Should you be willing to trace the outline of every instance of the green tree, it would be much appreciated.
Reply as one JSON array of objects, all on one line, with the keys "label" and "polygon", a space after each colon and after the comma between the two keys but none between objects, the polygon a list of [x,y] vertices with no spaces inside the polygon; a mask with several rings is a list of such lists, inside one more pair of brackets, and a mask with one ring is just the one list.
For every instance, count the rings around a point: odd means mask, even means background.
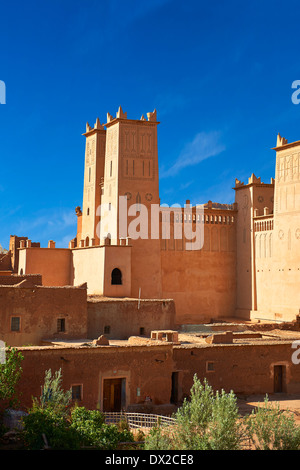
[{"label": "green tree", "polygon": [[16,391],[16,386],[22,374],[22,370],[21,363],[24,358],[21,352],[20,352],[15,348],[8,346],[6,353],[5,362],[0,364],[0,405],[4,406],[13,407],[18,403],[18,397]]}]

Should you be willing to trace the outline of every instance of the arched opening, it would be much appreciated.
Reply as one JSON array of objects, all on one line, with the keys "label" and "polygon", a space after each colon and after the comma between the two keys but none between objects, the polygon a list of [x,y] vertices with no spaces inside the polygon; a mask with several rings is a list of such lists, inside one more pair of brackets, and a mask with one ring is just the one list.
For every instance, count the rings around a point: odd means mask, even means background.
[{"label": "arched opening", "polygon": [[122,274],[120,270],[121,269],[115,268],[112,270],[111,277],[111,284],[114,285],[121,285],[122,283]]},{"label": "arched opening", "polygon": [[89,238],[87,235],[85,242],[85,246],[88,247],[89,245]]}]

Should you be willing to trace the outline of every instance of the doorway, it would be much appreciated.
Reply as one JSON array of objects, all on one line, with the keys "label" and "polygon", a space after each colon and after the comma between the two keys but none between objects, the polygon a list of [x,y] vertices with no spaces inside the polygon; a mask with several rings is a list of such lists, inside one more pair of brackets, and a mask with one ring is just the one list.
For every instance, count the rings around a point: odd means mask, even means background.
[{"label": "doorway", "polygon": [[173,372],[172,374],[172,378],[171,395],[170,401],[172,404],[176,404],[178,403],[179,395],[179,373],[177,372]]},{"label": "doorway", "polygon": [[285,366],[283,365],[274,365],[274,393],[281,393],[285,391]]},{"label": "doorway", "polygon": [[116,378],[114,379],[104,379],[103,384],[103,412],[118,412],[125,408],[126,400],[126,378]]}]

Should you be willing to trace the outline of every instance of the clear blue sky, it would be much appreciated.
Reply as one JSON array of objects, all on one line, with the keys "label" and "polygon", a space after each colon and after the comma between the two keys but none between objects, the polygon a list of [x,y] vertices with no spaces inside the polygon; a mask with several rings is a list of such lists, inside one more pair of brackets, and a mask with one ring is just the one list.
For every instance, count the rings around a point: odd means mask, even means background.
[{"label": "clear blue sky", "polygon": [[106,112],[115,115],[120,104],[130,119],[136,119],[156,108],[160,123],[158,131],[161,203],[183,204],[187,198],[194,204],[211,200],[224,203],[233,202],[235,177],[246,182],[252,172],[267,182],[275,175],[273,146],[278,132],[290,141],[300,140],[300,107],[291,102],[292,82],[300,78],[299,1],[235,1],[119,0],[63,0],[1,2],[0,57],[0,79],[6,83],[6,105],[0,105],[0,153],[1,157],[0,204],[1,215],[0,242],[7,249],[10,234],[26,236],[46,246],[49,239],[55,239],[58,246],[67,246],[68,241],[76,235],[75,207],[82,204],[82,194],[85,126],[87,121],[93,125],[98,115],[101,122],[106,122]]}]

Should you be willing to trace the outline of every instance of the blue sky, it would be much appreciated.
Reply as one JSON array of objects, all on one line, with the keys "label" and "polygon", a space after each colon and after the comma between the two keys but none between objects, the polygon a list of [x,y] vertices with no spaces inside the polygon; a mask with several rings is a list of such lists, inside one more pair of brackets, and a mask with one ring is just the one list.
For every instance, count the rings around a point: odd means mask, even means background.
[{"label": "blue sky", "polygon": [[1,3],[0,56],[0,79],[6,83],[6,105],[0,105],[0,149],[2,176],[0,183],[0,243],[7,248],[10,234],[26,236],[46,246],[49,239],[55,239],[58,246],[67,246],[69,240],[76,235],[75,207],[82,204],[85,123],[95,124],[97,116],[103,124],[109,111],[114,116],[120,104],[129,118],[136,119],[157,108],[159,122],[158,133],[161,203],[182,205],[188,198],[193,205],[211,200],[223,203],[233,203],[235,177],[244,181],[253,173],[267,183],[275,174],[275,153],[271,148],[275,146],[278,132],[290,141],[300,140],[300,107],[292,103],[292,81],[300,79],[299,3],[295,1],[226,1],[128,0],[82,0],[18,1]]}]

